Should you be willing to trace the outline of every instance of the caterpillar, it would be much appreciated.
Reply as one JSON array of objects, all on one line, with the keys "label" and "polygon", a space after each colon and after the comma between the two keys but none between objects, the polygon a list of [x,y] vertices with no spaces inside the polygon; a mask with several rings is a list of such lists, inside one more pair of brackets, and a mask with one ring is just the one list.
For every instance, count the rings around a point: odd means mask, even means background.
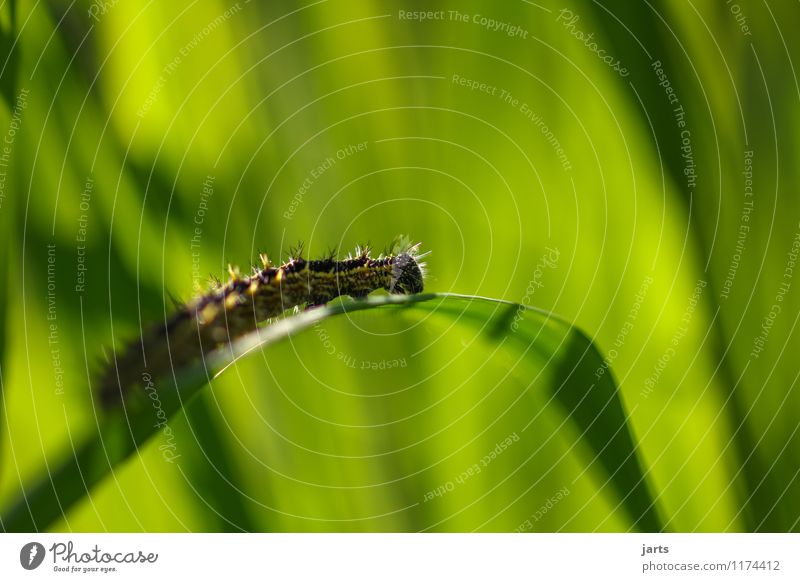
[{"label": "caterpillar", "polygon": [[152,327],[141,337],[116,354],[102,372],[99,391],[100,402],[106,409],[119,405],[144,374],[156,378],[201,358],[205,354],[255,329],[261,324],[293,308],[304,306],[308,308],[324,304],[338,296],[346,295],[359,299],[380,288],[394,294],[414,294],[423,291],[426,264],[419,260],[429,253],[420,254],[418,244],[395,245],[396,253],[383,253],[372,259],[369,246],[358,248],[344,260],[336,260],[334,252],[318,260],[305,260],[302,256],[302,246],[292,253],[288,261],[277,267],[273,266],[266,254],[260,254],[261,268],[254,268],[251,275],[243,276],[236,267],[229,267],[230,279],[224,284],[216,282],[208,291],[181,307],[162,324]]}]

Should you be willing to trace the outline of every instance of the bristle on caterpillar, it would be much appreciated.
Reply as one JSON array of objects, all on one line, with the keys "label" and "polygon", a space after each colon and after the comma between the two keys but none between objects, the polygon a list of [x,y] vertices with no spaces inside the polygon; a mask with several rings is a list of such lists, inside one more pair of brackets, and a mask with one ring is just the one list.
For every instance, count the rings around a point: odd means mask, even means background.
[{"label": "bristle on caterpillar", "polygon": [[334,251],[317,260],[306,260],[302,258],[303,244],[291,249],[289,261],[275,268],[265,253],[258,253],[262,268],[254,267],[251,275],[244,275],[236,266],[228,265],[229,279],[225,284],[213,277],[208,291],[182,306],[163,324],[152,328],[136,341],[117,353],[105,367],[100,379],[99,396],[104,407],[110,408],[120,403],[135,386],[140,386],[142,374],[159,377],[201,358],[205,354],[241,336],[293,308],[319,306],[343,294],[359,299],[380,288],[394,294],[413,294],[422,292],[426,275],[425,264],[420,259],[427,255],[419,253],[420,243],[412,244],[400,238],[384,253],[375,258],[370,257],[370,246],[358,247],[343,260],[336,260]]}]

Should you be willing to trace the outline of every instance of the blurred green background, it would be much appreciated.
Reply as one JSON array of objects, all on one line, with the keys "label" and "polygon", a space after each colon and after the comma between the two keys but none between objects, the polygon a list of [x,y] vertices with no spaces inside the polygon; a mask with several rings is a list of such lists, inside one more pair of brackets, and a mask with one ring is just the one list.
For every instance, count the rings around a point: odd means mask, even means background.
[{"label": "blurred green background", "polygon": [[[172,309],[171,296],[186,300],[232,262],[247,267],[261,249],[278,259],[301,239],[309,256],[368,242],[379,248],[405,233],[431,251],[427,289],[502,298],[559,313],[592,336],[617,380],[646,477],[666,529],[676,531],[797,531],[800,527],[800,472],[797,251],[800,247],[798,38],[791,28],[800,16],[795,2],[468,2],[253,2],[7,1],[0,4],[0,157],[0,390],[0,509],[8,506],[64,459],[97,425],[90,384],[108,352]],[[365,312],[337,318],[237,363],[170,421],[175,442],[156,436],[49,527],[58,531],[627,531],[634,525],[569,417],[547,396],[533,367],[506,374],[518,354],[453,320]],[[458,484],[455,479],[512,434],[520,437],[479,474]],[[169,446],[179,462],[164,460]]]}]

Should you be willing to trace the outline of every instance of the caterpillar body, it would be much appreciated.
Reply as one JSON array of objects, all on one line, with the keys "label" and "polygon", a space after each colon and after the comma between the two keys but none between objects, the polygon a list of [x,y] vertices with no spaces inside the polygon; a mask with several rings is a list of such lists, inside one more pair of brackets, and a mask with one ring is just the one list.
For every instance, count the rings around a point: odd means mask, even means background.
[{"label": "caterpillar body", "polygon": [[230,278],[227,283],[215,285],[208,293],[197,297],[169,317],[164,324],[153,327],[140,338],[116,355],[103,372],[100,381],[99,397],[104,407],[110,408],[120,403],[145,373],[151,377],[159,377],[199,359],[203,355],[253,330],[262,323],[280,315],[289,309],[301,306],[311,307],[323,304],[341,295],[361,298],[378,289],[383,289],[393,294],[413,294],[423,291],[425,268],[418,244],[402,246],[395,254],[382,254],[372,259],[369,247],[355,249],[356,253],[343,260],[336,260],[333,254],[318,260],[304,260],[301,248],[285,263],[277,267],[272,265],[266,255],[260,255],[262,268],[245,277],[234,268],[229,268]]}]

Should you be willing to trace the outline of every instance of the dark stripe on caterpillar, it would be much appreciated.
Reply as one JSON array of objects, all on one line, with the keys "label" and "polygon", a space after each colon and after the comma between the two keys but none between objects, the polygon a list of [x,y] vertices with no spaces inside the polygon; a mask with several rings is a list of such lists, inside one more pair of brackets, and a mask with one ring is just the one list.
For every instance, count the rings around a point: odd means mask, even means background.
[{"label": "dark stripe on caterpillar", "polygon": [[136,386],[140,387],[143,373],[158,378],[197,360],[203,355],[253,330],[261,324],[295,307],[321,305],[341,295],[361,298],[380,288],[394,294],[413,294],[423,291],[425,267],[417,245],[407,245],[395,254],[384,254],[372,259],[369,248],[357,248],[355,254],[337,262],[333,256],[309,261],[303,259],[301,250],[296,251],[290,260],[278,267],[272,266],[266,255],[260,255],[263,267],[244,277],[234,268],[229,268],[230,278],[226,284],[217,283],[212,289],[183,306],[163,324],[153,327],[135,342],[118,352],[102,372],[99,381],[99,394],[102,405],[107,409],[118,405]]}]

